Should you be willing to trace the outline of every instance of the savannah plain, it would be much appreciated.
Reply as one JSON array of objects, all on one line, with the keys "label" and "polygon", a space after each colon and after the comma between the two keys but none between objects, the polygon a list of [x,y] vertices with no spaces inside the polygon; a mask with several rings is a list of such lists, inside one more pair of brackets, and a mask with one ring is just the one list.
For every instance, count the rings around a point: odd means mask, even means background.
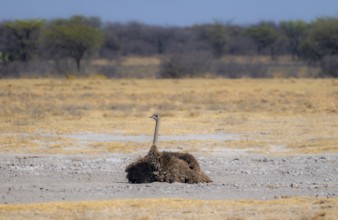
[{"label": "savannah plain", "polygon": [[[126,160],[115,166],[119,173],[113,180],[119,183],[123,189],[143,190],[155,193],[143,197],[138,194],[137,198],[105,195],[100,197],[75,197],[67,199],[51,196],[44,199],[19,199],[25,197],[21,182],[15,183],[8,178],[8,182],[2,182],[0,212],[1,219],[139,219],[333,219],[337,219],[338,213],[337,159],[338,143],[338,81],[334,79],[240,79],[233,80],[219,78],[203,79],[160,80],[152,79],[102,79],[96,76],[84,79],[38,79],[0,80],[0,144],[2,175],[9,170],[6,165],[16,167],[19,160],[28,157],[45,159],[58,157],[71,158],[98,158],[123,156]],[[282,161],[291,158],[305,158],[303,166],[305,171],[313,166],[325,171],[327,166],[332,178],[327,182],[328,193],[315,192],[305,190],[300,194],[278,192],[276,195],[269,195],[269,190],[263,191],[256,197],[237,197],[234,191],[231,198],[197,198],[184,194],[179,190],[187,190],[183,184],[173,184],[159,183],[135,185],[127,183],[123,175],[125,166],[138,156],[143,156],[150,147],[154,124],[148,117],[156,111],[162,117],[160,131],[159,150],[188,152],[200,158],[202,168],[215,183],[192,186],[197,194],[201,189],[207,196],[209,188],[227,186],[232,177],[231,175],[222,178],[222,171],[232,167],[218,167],[207,161],[225,161],[230,160],[229,164],[246,159],[269,164],[271,160]],[[156,192],[157,188],[164,189],[173,186],[179,188],[178,193],[170,196]],[[242,174],[241,180],[245,183],[247,174],[249,179],[261,178],[247,172]],[[329,161],[322,166],[317,164],[317,159]],[[297,164],[292,164],[290,172],[297,172]],[[229,139],[218,139],[223,135],[229,135]],[[307,165],[308,158],[316,160]],[[89,178],[86,184],[95,185]],[[276,182],[269,186],[279,188]],[[15,193],[7,184],[13,184]],[[288,183],[289,188],[298,187]],[[267,168],[273,173],[274,167]],[[306,176],[307,180],[311,180],[312,176]],[[189,135],[196,138],[183,138]],[[126,140],[116,139],[124,136]],[[19,171],[12,171],[19,175]]]}]

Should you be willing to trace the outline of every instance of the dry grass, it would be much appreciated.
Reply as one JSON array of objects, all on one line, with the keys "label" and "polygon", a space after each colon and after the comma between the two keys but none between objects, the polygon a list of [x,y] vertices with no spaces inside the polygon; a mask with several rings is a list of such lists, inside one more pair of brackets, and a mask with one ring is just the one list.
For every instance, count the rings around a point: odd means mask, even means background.
[{"label": "dry grass", "polygon": [[[35,79],[30,80],[0,80],[0,87],[0,151],[28,153],[31,146],[34,153],[48,153],[59,152],[77,153],[131,151],[148,147],[138,143],[111,143],[106,147],[67,150],[63,149],[63,142],[71,144],[74,140],[60,138],[60,134],[83,132],[112,133],[117,132],[136,135],[152,135],[153,122],[146,117],[155,111],[162,115],[161,135],[228,133],[239,134],[241,139],[223,142],[168,142],[167,148],[185,147],[184,149],[198,151],[201,146],[212,148],[226,147],[231,148],[255,148],[260,152],[273,152],[276,146],[287,147],[287,153],[305,153],[338,151],[338,81],[331,79],[283,79],[255,80],[245,79],[237,80],[215,79],[159,80],[107,80],[89,79],[69,80]],[[37,147],[39,141],[45,143],[46,147]],[[99,141],[93,146],[104,146]],[[45,136],[40,134],[50,134]]]},{"label": "dry grass", "polygon": [[338,213],[338,199],[291,198],[262,201],[253,200],[235,201],[199,200],[167,199],[136,199],[104,201],[77,202],[49,203],[28,204],[20,205],[0,205],[0,219],[7,219],[337,219]]}]

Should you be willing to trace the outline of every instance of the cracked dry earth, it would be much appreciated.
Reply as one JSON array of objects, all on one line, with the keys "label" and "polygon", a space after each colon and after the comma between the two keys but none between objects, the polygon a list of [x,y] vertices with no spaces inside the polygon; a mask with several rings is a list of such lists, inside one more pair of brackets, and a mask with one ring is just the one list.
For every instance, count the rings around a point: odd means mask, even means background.
[{"label": "cracked dry earth", "polygon": [[292,196],[302,196],[338,198],[338,154],[312,154],[284,156],[274,156],[249,153],[228,152],[227,154],[217,154],[206,156],[195,154],[200,164],[202,169],[214,182],[207,184],[154,183],[144,184],[128,184],[124,170],[126,166],[141,154],[109,154],[93,156],[85,155],[32,155],[2,154],[0,158],[0,204],[34,203],[39,202],[105,200],[127,198],[176,198],[199,199],[256,199],[260,200],[265,199],[286,198]]}]

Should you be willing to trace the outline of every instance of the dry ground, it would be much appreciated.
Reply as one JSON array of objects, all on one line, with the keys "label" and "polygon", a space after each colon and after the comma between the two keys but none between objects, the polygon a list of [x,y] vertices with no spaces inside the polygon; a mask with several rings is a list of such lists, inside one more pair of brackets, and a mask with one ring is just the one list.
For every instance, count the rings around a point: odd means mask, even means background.
[{"label": "dry ground", "polygon": [[[146,117],[156,111],[163,116],[159,135],[206,134],[235,134],[238,138],[226,141],[161,141],[162,149],[178,149],[195,153],[211,153],[231,149],[239,149],[269,155],[281,155],[331,153],[336,154],[338,150],[338,81],[331,79],[283,79],[253,80],[245,79],[235,80],[213,79],[161,80],[109,80],[89,79],[67,80],[41,79],[27,79],[23,80],[0,80],[0,150],[1,154],[96,154],[122,152],[138,152],[148,148],[149,143],[123,142],[103,142],[98,140],[83,148],[76,139],[64,135],[88,132],[99,134],[149,135],[153,133],[153,122]],[[167,199],[98,201],[71,203],[50,203],[26,205],[0,205],[0,218],[78,218],[109,218],[113,215],[120,218],[156,218],[161,215],[170,218],[184,217],[189,218],[242,218],[269,219],[273,218],[294,219],[322,218],[335,219],[337,215],[337,198],[292,198],[267,201],[208,201]],[[165,202],[166,206],[156,211],[154,207],[160,201]]]}]

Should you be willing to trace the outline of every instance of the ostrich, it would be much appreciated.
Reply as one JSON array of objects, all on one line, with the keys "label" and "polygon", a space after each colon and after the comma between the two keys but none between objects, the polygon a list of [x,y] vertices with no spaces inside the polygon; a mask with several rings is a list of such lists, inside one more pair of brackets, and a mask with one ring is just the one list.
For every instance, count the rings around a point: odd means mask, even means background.
[{"label": "ostrich", "polygon": [[153,114],[150,118],[154,119],[156,123],[155,126],[154,136],[152,145],[147,155],[128,165],[125,171],[127,172],[127,178],[130,183],[146,183],[158,181],[159,182],[166,182],[171,183],[176,182],[187,183],[212,182],[201,170],[199,165],[196,159],[192,155],[187,153],[171,152],[159,152],[157,148],[158,135],[160,122],[160,116],[157,114]]}]

